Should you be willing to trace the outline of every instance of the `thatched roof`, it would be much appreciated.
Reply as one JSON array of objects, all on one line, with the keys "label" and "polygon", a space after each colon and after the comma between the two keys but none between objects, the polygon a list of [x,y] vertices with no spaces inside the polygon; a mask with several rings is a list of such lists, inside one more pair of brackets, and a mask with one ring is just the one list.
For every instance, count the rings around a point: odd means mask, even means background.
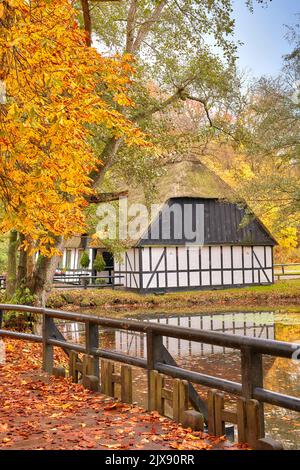
[{"label": "thatched roof", "polygon": [[[166,164],[162,176],[157,179],[155,183],[155,189],[150,196],[141,185],[137,186],[132,185],[129,187],[119,182],[117,190],[126,190],[128,193],[127,201],[128,209],[136,204],[143,205],[152,209],[144,219],[142,214],[138,215],[138,207],[137,210],[138,221],[140,226],[139,231],[141,237],[151,223],[156,218],[164,204],[171,198],[186,197],[209,199],[223,199],[228,198],[233,195],[233,190],[220,178],[203,164],[196,158],[196,157]],[[127,238],[127,242],[133,245],[138,242],[137,238],[131,241]],[[135,210],[131,214],[132,219],[136,217]],[[99,236],[99,247],[101,247],[101,235]],[[97,243],[94,239],[94,247]]]},{"label": "thatched roof", "polygon": [[233,190],[220,178],[212,171],[198,160],[184,160],[179,162],[171,163],[166,165],[164,174],[156,181],[156,190],[151,199],[151,201],[147,201],[142,187],[128,188],[128,203],[138,203],[142,204],[153,203],[163,205],[168,199],[178,197],[188,197],[210,199],[223,199],[228,198],[233,195]]}]

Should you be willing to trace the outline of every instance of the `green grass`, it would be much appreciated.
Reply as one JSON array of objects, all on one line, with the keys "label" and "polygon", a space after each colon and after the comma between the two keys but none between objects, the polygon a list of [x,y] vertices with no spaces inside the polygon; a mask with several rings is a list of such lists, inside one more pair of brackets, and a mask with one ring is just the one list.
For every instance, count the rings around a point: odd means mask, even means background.
[{"label": "green grass", "polygon": [[171,293],[160,295],[149,294],[143,295],[127,291],[102,289],[85,290],[69,290],[63,291],[53,290],[50,295],[48,301],[48,306],[54,308],[69,307],[67,308],[79,307],[83,308],[100,307],[103,309],[125,310],[136,309],[180,308],[223,309],[253,307],[266,306],[264,307],[287,305],[300,306],[300,279],[295,279],[291,280],[282,280],[271,286],[258,286],[220,290],[213,290]]}]

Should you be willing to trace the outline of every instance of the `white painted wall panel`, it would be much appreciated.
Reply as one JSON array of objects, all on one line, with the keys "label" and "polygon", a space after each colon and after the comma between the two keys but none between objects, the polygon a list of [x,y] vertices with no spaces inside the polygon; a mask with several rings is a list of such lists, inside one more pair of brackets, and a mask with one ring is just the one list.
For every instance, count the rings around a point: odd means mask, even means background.
[{"label": "white painted wall panel", "polygon": [[248,270],[250,271],[245,271],[245,283],[247,284],[251,284],[252,282],[252,270]]},{"label": "white painted wall panel", "polygon": [[266,247],[266,263],[268,267],[271,267],[272,265],[272,248],[270,247]]},{"label": "white painted wall panel", "polygon": [[[190,246],[189,251],[190,269],[199,269],[199,248],[197,247],[191,247]],[[199,280],[199,277],[198,278]]]},{"label": "white painted wall panel", "polygon": [[187,248],[185,247],[180,247],[178,250],[178,260],[179,270],[186,270],[187,268]]},{"label": "white painted wall panel", "polygon": [[160,288],[164,288],[166,287],[165,274],[166,273],[159,273],[159,286]]},{"label": "white painted wall panel", "polygon": [[242,284],[243,282],[243,277],[242,270],[235,270],[234,273],[234,284]]},{"label": "white painted wall panel", "polygon": [[251,247],[244,247],[244,267],[247,268],[251,268],[252,266],[252,252]]},{"label": "white painted wall panel", "polygon": [[229,270],[232,266],[231,265],[231,248],[227,246],[224,246],[223,249],[223,268],[229,268]]},{"label": "white painted wall panel", "polygon": [[201,259],[202,269],[209,269],[209,248],[207,247],[202,247],[201,250]]},{"label": "white painted wall panel", "polygon": [[260,267],[260,265],[263,266],[265,265],[264,258],[264,247],[254,247],[253,252],[257,256],[253,256],[254,260],[254,267]]},{"label": "white painted wall panel", "polygon": [[142,262],[143,270],[145,271],[149,271],[150,269],[150,258],[149,253],[150,255],[150,249],[148,248],[144,248],[142,251]]},{"label": "white painted wall panel", "polygon": [[242,247],[236,246],[234,246],[233,249],[233,269],[242,268]]},{"label": "white painted wall panel", "polygon": [[267,283],[268,282],[272,282],[272,276],[273,274],[272,269],[266,269],[265,271],[267,276],[269,279],[269,281],[267,279]]},{"label": "white painted wall panel", "polygon": [[149,274],[144,274],[143,277],[143,287],[146,288],[148,286],[148,288],[156,288],[157,286],[157,276],[155,275],[152,279],[149,285],[149,287],[148,284],[151,277],[151,275]]},{"label": "white painted wall panel", "polygon": [[220,285],[222,280],[221,273],[221,271],[213,271],[212,274],[212,285]]},{"label": "white painted wall panel", "polygon": [[[152,269],[154,270],[156,267],[164,251],[164,249],[159,247],[154,247],[156,248],[152,248]],[[163,257],[159,265],[158,270],[164,270],[165,268],[165,262]]]},{"label": "white painted wall panel", "polygon": [[211,267],[214,269],[220,269],[221,267],[221,248],[219,247],[212,247],[211,250]]},{"label": "white painted wall panel", "polygon": [[193,286],[200,286],[199,272],[191,272],[190,275],[190,285]]},{"label": "white painted wall panel", "polygon": [[179,286],[182,287],[186,287],[188,284],[188,280],[187,273],[183,273],[179,272]]},{"label": "white painted wall panel", "polygon": [[210,279],[209,272],[202,272],[202,285],[205,286],[210,285]]},{"label": "white painted wall panel", "polygon": [[224,285],[231,285],[232,283],[232,276],[231,271],[224,271],[223,274],[223,279]]},{"label": "white painted wall panel", "polygon": [[167,248],[167,267],[168,271],[171,270],[176,270],[176,248],[170,247],[172,248]]},{"label": "white painted wall panel", "polygon": [[168,273],[168,287],[177,287],[177,274],[175,273]]}]

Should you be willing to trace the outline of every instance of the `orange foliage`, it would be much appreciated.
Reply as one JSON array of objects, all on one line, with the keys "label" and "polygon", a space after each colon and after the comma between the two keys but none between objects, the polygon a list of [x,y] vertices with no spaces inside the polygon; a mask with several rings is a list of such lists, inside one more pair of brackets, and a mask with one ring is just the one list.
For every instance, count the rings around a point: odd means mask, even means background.
[{"label": "orange foliage", "polygon": [[0,78],[6,85],[6,103],[0,104],[0,196],[4,206],[4,216],[0,228],[4,232],[15,229],[24,234],[28,244],[32,245],[43,254],[52,256],[55,252],[55,237],[60,236],[68,237],[83,230],[84,226],[83,209],[86,205],[85,197],[91,192],[90,172],[101,165],[91,146],[89,125],[95,124],[104,126],[112,136],[123,137],[129,144],[146,145],[143,134],[135,126],[109,104],[109,99],[124,107],[133,105],[126,93],[133,70],[130,57],[104,58],[94,49],[86,46],[84,32],[79,28],[75,10],[70,0],[6,0],[0,2]]}]

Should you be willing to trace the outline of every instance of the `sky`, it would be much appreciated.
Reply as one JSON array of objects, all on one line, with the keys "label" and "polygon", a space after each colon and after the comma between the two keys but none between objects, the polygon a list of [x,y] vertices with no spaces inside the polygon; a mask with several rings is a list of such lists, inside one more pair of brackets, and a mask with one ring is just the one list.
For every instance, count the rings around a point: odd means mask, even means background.
[{"label": "sky", "polygon": [[299,16],[297,20],[296,14],[300,12],[300,0],[273,0],[269,4],[268,8],[264,8],[259,4],[254,5],[254,12],[251,14],[245,5],[245,0],[234,0],[234,15],[236,19],[236,38],[242,41],[245,44],[239,48],[239,58],[238,65],[241,70],[246,70],[250,76],[258,77],[264,75],[277,75],[282,66],[282,56],[291,51],[291,47],[288,42],[284,37],[286,30],[284,26],[299,23]]}]

